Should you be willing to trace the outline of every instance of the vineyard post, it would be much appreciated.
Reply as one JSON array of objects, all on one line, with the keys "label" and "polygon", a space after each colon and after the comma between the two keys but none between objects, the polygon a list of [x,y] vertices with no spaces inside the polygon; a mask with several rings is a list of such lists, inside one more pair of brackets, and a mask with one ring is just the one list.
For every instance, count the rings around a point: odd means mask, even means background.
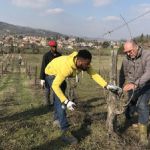
[{"label": "vineyard post", "polygon": [[[106,124],[108,131],[109,134],[111,134],[116,130],[117,116],[115,112],[116,108],[116,105],[117,95],[113,94],[115,93],[109,92],[107,100],[108,109],[107,118]],[[110,66],[111,64],[110,77],[110,83],[114,85],[118,84],[117,83],[117,55],[118,51],[113,49],[111,52],[111,62]]]}]

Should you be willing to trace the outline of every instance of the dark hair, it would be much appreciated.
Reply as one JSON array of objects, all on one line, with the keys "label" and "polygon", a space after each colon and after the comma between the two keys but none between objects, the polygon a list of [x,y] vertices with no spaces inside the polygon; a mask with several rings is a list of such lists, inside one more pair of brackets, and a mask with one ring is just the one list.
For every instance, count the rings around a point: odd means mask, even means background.
[{"label": "dark hair", "polygon": [[91,54],[88,50],[84,49],[83,49],[79,50],[79,51],[77,55],[77,58],[90,59],[91,60],[92,59],[92,55]]}]

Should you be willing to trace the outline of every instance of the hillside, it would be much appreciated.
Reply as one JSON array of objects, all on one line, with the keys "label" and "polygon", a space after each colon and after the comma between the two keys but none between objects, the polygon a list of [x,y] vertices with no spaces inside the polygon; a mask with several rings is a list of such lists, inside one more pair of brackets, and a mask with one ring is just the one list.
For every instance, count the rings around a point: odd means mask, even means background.
[{"label": "hillside", "polygon": [[[18,55],[15,55],[15,57],[10,56],[8,60],[8,55],[1,56],[0,55],[0,59],[6,56],[4,60],[3,64],[9,60],[9,65],[7,65],[7,72],[1,76],[0,81],[0,146],[0,150],[66,150],[146,150],[145,148],[140,146],[138,142],[139,140],[137,129],[134,128],[125,122],[124,114],[117,116],[117,129],[116,133],[111,136],[109,134],[106,126],[107,112],[107,105],[106,96],[107,94],[99,85],[92,81],[90,77],[85,73],[83,75],[79,75],[79,82],[76,87],[73,87],[73,82],[68,82],[67,85],[66,96],[71,92],[70,87],[74,88],[77,95],[76,103],[76,107],[75,111],[68,111],[67,114],[70,125],[70,129],[74,135],[80,142],[76,145],[70,145],[61,141],[61,133],[59,128],[53,126],[53,107],[50,109],[44,105],[44,90],[40,88],[39,84],[37,84],[41,82],[37,79],[37,83],[35,86],[35,73],[34,69],[37,64],[38,70],[37,69],[38,76],[40,70],[42,55],[40,54],[35,55],[33,54],[23,54],[22,56],[26,63],[27,61],[27,67],[22,62],[21,66],[18,66]],[[105,69],[101,67],[101,73],[106,79],[109,75],[109,61],[110,57],[108,56],[101,57],[100,62],[98,56],[94,56],[93,60],[94,68],[99,68],[99,63],[103,67],[105,64]],[[30,68],[30,73],[26,71],[26,68]],[[136,114],[134,117],[135,121],[137,121]],[[118,62],[121,62],[120,57]],[[120,103],[118,100],[118,104]]]},{"label": "hillside", "polygon": [[0,22],[0,35],[5,35],[6,33],[11,34],[25,35],[38,36],[47,36],[45,37],[52,36],[66,36],[64,35],[56,32],[40,29],[36,29],[28,27],[24,27],[16,25],[8,24],[10,23]]}]

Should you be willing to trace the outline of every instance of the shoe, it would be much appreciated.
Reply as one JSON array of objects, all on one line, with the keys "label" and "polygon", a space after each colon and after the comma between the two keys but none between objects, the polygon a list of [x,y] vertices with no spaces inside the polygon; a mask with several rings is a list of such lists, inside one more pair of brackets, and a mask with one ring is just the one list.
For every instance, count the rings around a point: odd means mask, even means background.
[{"label": "shoe", "polygon": [[74,145],[78,143],[77,137],[76,139],[69,130],[65,130],[67,131],[63,131],[62,134],[61,138],[63,142],[68,143]]},{"label": "shoe", "polygon": [[60,128],[60,124],[59,120],[55,120],[54,119],[53,124],[54,129],[55,127]]},{"label": "shoe", "polygon": [[148,146],[149,142],[148,143],[147,130],[147,125],[141,124],[139,124],[139,128],[140,138],[140,144],[143,146]]}]

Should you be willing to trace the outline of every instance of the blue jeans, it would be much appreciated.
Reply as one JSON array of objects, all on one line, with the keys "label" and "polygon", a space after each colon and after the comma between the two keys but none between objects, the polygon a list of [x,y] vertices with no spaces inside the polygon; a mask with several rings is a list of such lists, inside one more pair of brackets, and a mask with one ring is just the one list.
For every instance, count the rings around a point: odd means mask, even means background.
[{"label": "blue jeans", "polygon": [[134,91],[134,94],[133,91],[129,91],[129,100],[132,96],[132,99],[130,103],[125,112],[126,118],[130,118],[132,114],[136,111],[138,112],[138,122],[142,124],[147,124],[149,120],[149,105],[148,105],[150,98],[150,85],[146,85],[148,86],[145,86],[141,88]]},{"label": "blue jeans", "polygon": [[[57,120],[55,119],[59,120],[61,128],[61,130],[67,130],[69,126],[69,125],[66,115],[66,110],[62,108],[62,104],[60,100],[55,93],[56,92],[53,92],[53,96],[54,108],[54,120]],[[55,77],[56,76],[46,76],[46,77],[45,79],[49,86],[50,88],[52,85],[53,81]],[[60,87],[63,92],[65,93],[66,86],[66,82],[64,81],[61,85]]]}]

